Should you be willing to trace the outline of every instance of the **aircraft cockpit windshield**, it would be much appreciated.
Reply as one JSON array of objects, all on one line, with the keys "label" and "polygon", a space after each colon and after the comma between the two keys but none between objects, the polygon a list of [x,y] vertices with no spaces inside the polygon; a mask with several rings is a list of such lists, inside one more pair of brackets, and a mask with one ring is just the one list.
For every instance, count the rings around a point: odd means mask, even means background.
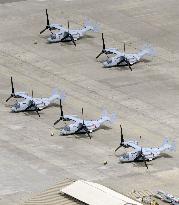
[{"label": "aircraft cockpit windshield", "polygon": [[65,126],[64,129],[64,131],[70,131],[70,127],[69,126]]},{"label": "aircraft cockpit windshield", "polygon": [[110,64],[112,63],[112,59],[107,59],[107,63]]},{"label": "aircraft cockpit windshield", "polygon": [[125,153],[121,156],[125,159],[128,159],[129,158],[129,154],[127,153]]},{"label": "aircraft cockpit windshield", "polygon": [[50,37],[52,40],[56,39],[56,34],[51,34]]},{"label": "aircraft cockpit windshield", "polygon": [[14,108],[19,109],[20,107],[20,103],[18,102],[16,102],[13,107],[16,107]]}]

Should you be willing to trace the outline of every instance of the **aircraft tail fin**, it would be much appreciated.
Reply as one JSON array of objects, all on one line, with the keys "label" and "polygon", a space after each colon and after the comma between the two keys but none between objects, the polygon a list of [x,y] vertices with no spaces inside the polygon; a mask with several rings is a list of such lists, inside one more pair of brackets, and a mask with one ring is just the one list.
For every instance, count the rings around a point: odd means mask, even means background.
[{"label": "aircraft tail fin", "polygon": [[153,49],[155,48],[153,48],[149,45],[145,45],[139,52],[138,54],[141,59],[144,55],[153,56],[157,55],[156,54],[156,51]]},{"label": "aircraft tail fin", "polygon": [[171,144],[170,152],[171,151],[176,151],[176,141],[173,141]]},{"label": "aircraft tail fin", "polygon": [[176,142],[174,141],[171,143],[170,143],[168,138],[166,136],[163,141],[163,143],[160,147],[160,150],[163,151],[176,151]]},{"label": "aircraft tail fin", "polygon": [[60,98],[63,102],[65,99],[65,93],[66,92],[62,91],[59,96],[57,89],[53,89],[52,92],[51,97],[50,95],[49,99],[51,102],[56,100],[60,100]]},{"label": "aircraft tail fin", "polygon": [[84,23],[84,28],[89,29],[87,30],[92,30],[94,32],[99,32],[100,31],[99,24],[95,23],[94,23],[87,18],[85,18]]},{"label": "aircraft tail fin", "polygon": [[106,122],[106,121],[112,123],[114,123],[115,122],[117,117],[116,114],[116,113],[109,114],[106,110],[103,110],[100,118],[101,123]]}]

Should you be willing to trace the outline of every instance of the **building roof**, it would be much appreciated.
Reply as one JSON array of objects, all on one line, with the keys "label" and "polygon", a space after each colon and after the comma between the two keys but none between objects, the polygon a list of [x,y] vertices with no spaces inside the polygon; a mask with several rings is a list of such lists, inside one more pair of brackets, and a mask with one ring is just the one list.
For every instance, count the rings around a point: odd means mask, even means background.
[{"label": "building roof", "polygon": [[123,195],[108,188],[99,184],[87,181],[81,180],[79,180],[61,189],[61,192],[82,202],[89,205],[124,205],[129,204],[142,205],[142,204],[129,198],[129,197]]},{"label": "building roof", "polygon": [[129,204],[142,205],[142,204],[136,201],[135,201],[128,197],[99,184],[83,180],[79,180],[77,181],[70,179],[65,179],[45,191],[42,192],[36,195],[32,196],[32,198],[26,201],[23,205],[78,205],[112,205],[124,205]]}]

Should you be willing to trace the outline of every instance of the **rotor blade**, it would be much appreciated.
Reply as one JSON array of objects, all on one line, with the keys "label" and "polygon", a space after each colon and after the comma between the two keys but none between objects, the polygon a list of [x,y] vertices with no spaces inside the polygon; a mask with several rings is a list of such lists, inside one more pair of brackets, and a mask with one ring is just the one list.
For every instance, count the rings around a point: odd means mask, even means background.
[{"label": "rotor blade", "polygon": [[148,170],[148,166],[146,160],[144,153],[143,155],[142,146],[141,149],[141,156],[146,167]]},{"label": "rotor blade", "polygon": [[77,133],[78,133],[82,130],[85,129],[83,124],[81,123],[79,123],[78,125],[78,129],[74,132]]},{"label": "rotor blade", "polygon": [[33,97],[33,89],[32,91],[32,99]]},{"label": "rotor blade", "polygon": [[40,32],[41,35],[46,29],[47,31],[47,27],[45,28],[41,31]]},{"label": "rotor blade", "polygon": [[115,153],[120,147],[121,149],[121,145],[119,146],[115,149]]},{"label": "rotor blade", "polygon": [[69,32],[69,20],[68,22],[68,34]]},{"label": "rotor blade", "polygon": [[35,111],[38,115],[40,118],[40,115],[38,111],[38,108],[33,100],[29,100],[29,106],[23,111],[27,111],[31,108],[34,107],[35,109]]},{"label": "rotor blade", "polygon": [[11,75],[11,84],[12,90],[12,94],[14,94],[14,87],[12,77]]},{"label": "rotor blade", "polygon": [[83,110],[83,106],[82,109],[82,113],[83,125],[85,125],[84,122]]},{"label": "rotor blade", "polygon": [[38,109],[35,105],[35,110],[39,117],[40,117],[40,115],[38,111]]},{"label": "rotor blade", "polygon": [[96,59],[99,58],[100,55],[104,53],[103,52],[102,50],[96,57]]},{"label": "rotor blade", "polygon": [[125,42],[124,43],[124,54],[126,50]]},{"label": "rotor blade", "polygon": [[138,154],[134,160],[135,161],[137,161],[141,158],[143,158],[142,151],[142,147],[140,151],[138,151]]},{"label": "rotor blade", "polygon": [[90,136],[89,132],[87,132],[88,137],[91,139],[91,134]]},{"label": "rotor blade", "polygon": [[103,33],[102,34],[102,39],[103,45],[103,49],[105,49],[105,45]]},{"label": "rotor blade", "polygon": [[6,103],[7,102],[12,98],[12,94],[10,97],[6,99]]},{"label": "rotor blade", "polygon": [[130,64],[128,64],[129,67],[132,72],[132,66],[131,68]]},{"label": "rotor blade", "polygon": [[123,132],[122,126],[120,124],[121,134],[121,143],[122,145],[124,141]]},{"label": "rotor blade", "polygon": [[102,50],[96,57],[96,59],[99,58],[100,55],[104,53],[105,49],[105,46],[103,32],[102,35],[102,41],[103,45],[102,46]]},{"label": "rotor blade", "polygon": [[141,156],[146,167],[148,170],[148,167],[145,156],[142,151],[142,147],[141,149]]},{"label": "rotor blade", "polygon": [[62,119],[64,117],[62,104],[61,102],[61,98],[60,100],[60,105],[61,117]]},{"label": "rotor blade", "polygon": [[125,57],[123,56],[121,56],[122,60],[117,64],[120,64],[124,62],[126,62],[125,59]]},{"label": "rotor blade", "polygon": [[147,169],[148,169],[148,166],[146,161],[147,159],[146,160],[145,155],[143,155],[142,151],[142,147],[140,152],[139,150],[139,155],[133,160],[137,162],[138,162],[139,160],[140,162],[142,157],[142,161],[143,161]]},{"label": "rotor blade", "polygon": [[47,22],[48,27],[50,23],[49,24],[49,19],[47,10],[46,8],[46,12]]},{"label": "rotor blade", "polygon": [[83,113],[83,108],[82,106],[81,113],[83,121],[83,125],[85,125],[85,123]]},{"label": "rotor blade", "polygon": [[86,133],[91,140],[91,135],[88,133],[90,133],[87,127],[86,126],[85,124],[84,131],[85,129]]},{"label": "rotor blade", "polygon": [[35,107],[36,106],[33,100],[32,99],[28,101],[29,104],[27,108],[25,109],[27,110],[32,107]]},{"label": "rotor blade", "polygon": [[61,121],[61,118],[57,120],[54,122],[54,126],[55,125]]},{"label": "rotor blade", "polygon": [[6,100],[6,102],[10,100],[11,98],[15,96],[14,88],[12,76],[11,77],[11,94]]},{"label": "rotor blade", "polygon": [[75,46],[76,46],[76,43],[73,37],[72,40],[72,41]]},{"label": "rotor blade", "polygon": [[83,124],[81,123],[79,123],[78,128],[79,129],[75,132],[78,132],[82,130],[83,128]]},{"label": "rotor blade", "polygon": [[85,124],[79,123],[78,130],[74,133],[78,133],[82,130],[84,130],[86,134],[87,134],[90,139],[91,139],[91,137],[90,132]]},{"label": "rotor blade", "polygon": [[72,35],[68,32],[67,32],[66,36],[65,36],[61,39],[61,43],[62,42],[68,38],[70,38],[74,45],[76,46],[75,40],[74,39]]},{"label": "rotor blade", "polygon": [[76,47],[76,45],[75,41],[72,35],[70,33],[69,36],[71,39],[71,40]]},{"label": "rotor blade", "polygon": [[131,66],[127,58],[125,58],[125,61],[132,72],[132,70]]},{"label": "rotor blade", "polygon": [[68,33],[67,32],[66,36],[64,36],[61,40],[62,42],[69,37],[70,34]]},{"label": "rotor blade", "polygon": [[144,160],[144,163],[147,169],[148,169],[148,166],[146,160]]},{"label": "rotor blade", "polygon": [[29,100],[29,106],[24,110],[27,111],[32,107],[36,108],[35,109],[35,111],[38,115],[40,118],[40,115],[38,111],[38,108],[33,100]]}]

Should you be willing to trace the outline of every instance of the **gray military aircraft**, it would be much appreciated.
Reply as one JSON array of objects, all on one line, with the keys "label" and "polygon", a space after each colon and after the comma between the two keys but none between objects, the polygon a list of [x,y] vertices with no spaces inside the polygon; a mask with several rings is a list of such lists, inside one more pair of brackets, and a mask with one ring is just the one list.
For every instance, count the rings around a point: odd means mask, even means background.
[{"label": "gray military aircraft", "polygon": [[[88,31],[98,32],[99,31],[99,27],[96,23],[96,25],[93,25],[90,21],[86,19],[85,23],[84,21],[84,26],[80,29],[69,29],[69,20],[68,23],[68,28],[64,28],[62,25],[58,24],[50,24],[47,10],[46,8],[46,13],[47,23],[46,27],[39,33],[42,34],[46,29],[50,30],[51,34],[49,38],[48,37],[48,42],[51,43],[61,42],[72,41],[75,46],[77,46],[76,45],[75,41],[80,38],[84,36]],[[58,32],[54,33],[52,31],[54,30],[58,30]]]},{"label": "gray military aircraft", "polygon": [[159,190],[161,191],[157,191],[157,193],[153,196],[160,199],[162,200],[162,201],[170,203],[174,205],[179,205],[179,198],[178,197],[174,197],[174,196],[166,192]]},{"label": "gray military aircraft", "polygon": [[[132,65],[138,62],[146,55],[152,56],[155,53],[153,48],[149,47],[149,46],[143,49],[137,53],[126,53],[125,42],[124,45],[124,51],[122,52],[115,48],[106,48],[104,40],[103,32],[102,34],[102,38],[103,46],[102,50],[96,57],[96,59],[99,58],[100,55],[105,54],[106,54],[108,58],[107,60],[103,62],[103,66],[106,68],[114,67],[116,66],[127,65],[130,69],[132,72]],[[112,54],[115,56],[110,57],[107,55]]]},{"label": "gray military aircraft", "polygon": [[61,93],[61,95],[58,95],[57,92],[53,92],[51,96],[47,98],[33,98],[33,90],[32,92],[32,96],[29,96],[27,93],[23,92],[15,92],[13,81],[11,76],[11,88],[12,90],[10,95],[11,96],[6,99],[6,102],[10,100],[12,97],[15,98],[24,98],[25,100],[18,102],[18,101],[11,107],[11,111],[13,112],[30,111],[35,111],[38,115],[40,117],[39,111],[47,107],[56,100],[63,100],[65,96],[64,97],[64,92]]},{"label": "gray military aircraft", "polygon": [[146,161],[150,161],[156,158],[162,153],[168,151],[175,151],[176,147],[176,146],[175,142],[171,143],[170,144],[167,138],[165,138],[163,143],[161,146],[157,147],[148,147],[144,148],[140,146],[139,146],[137,141],[124,141],[123,130],[122,132],[122,127],[120,124],[121,132],[121,140],[120,145],[116,148],[115,153],[120,147],[128,148],[130,147],[134,149],[134,151],[123,154],[120,158],[120,161],[123,162],[135,162],[142,161],[144,162],[146,167],[148,168]]},{"label": "gray military aircraft", "polygon": [[63,135],[78,134],[83,133],[88,135],[91,140],[91,136],[90,133],[91,133],[99,128],[103,123],[107,122],[111,122],[111,123],[115,121],[116,117],[117,116],[113,113],[114,114],[110,115],[106,112],[104,112],[100,118],[96,120],[84,120],[83,113],[83,107],[82,110],[82,119],[79,118],[74,115],[64,115],[63,108],[62,109],[61,99],[60,102],[60,109],[61,113],[60,114],[60,118],[56,121],[55,121],[54,125],[55,125],[62,120],[63,121],[71,121],[75,122],[71,124],[66,126],[60,130],[60,134]]}]

